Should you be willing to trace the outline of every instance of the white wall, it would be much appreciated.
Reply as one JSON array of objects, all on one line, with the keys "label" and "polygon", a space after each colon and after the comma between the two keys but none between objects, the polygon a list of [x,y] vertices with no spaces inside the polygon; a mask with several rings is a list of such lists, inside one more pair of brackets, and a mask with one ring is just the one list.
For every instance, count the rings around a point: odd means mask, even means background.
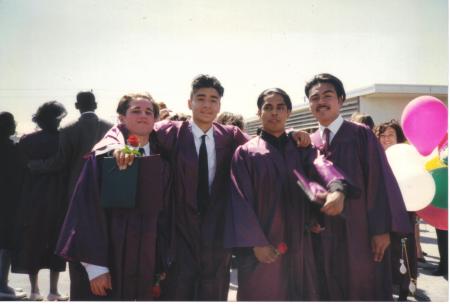
[{"label": "white wall", "polygon": [[[377,96],[364,96],[360,97],[360,112],[366,113],[373,117],[375,124],[377,124],[388,121],[392,119],[400,120],[404,108],[411,100],[420,95],[407,95],[391,94],[393,95]],[[443,96],[435,96],[448,105],[448,98]]]}]

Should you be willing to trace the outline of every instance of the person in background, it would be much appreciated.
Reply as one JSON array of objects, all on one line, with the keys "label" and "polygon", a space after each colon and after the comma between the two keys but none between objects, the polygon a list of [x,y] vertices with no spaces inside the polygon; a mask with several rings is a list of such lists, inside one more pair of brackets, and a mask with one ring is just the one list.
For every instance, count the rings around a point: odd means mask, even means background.
[{"label": "person in background", "polygon": [[161,121],[167,119],[173,115],[173,113],[170,109],[169,110],[167,106],[164,102],[160,102],[156,104],[158,104],[159,108],[160,111],[158,120]]},{"label": "person in background", "polygon": [[350,121],[356,123],[360,123],[364,124],[370,128],[372,130],[373,130],[375,125],[373,120],[371,116],[364,113],[354,112],[351,117]]},{"label": "person in background", "polygon": [[344,120],[340,112],[346,98],[343,83],[336,77],[327,73],[314,76],[305,86],[305,94],[308,98],[310,110],[319,123],[319,129],[311,135],[312,142],[334,166],[344,173],[349,182],[359,189],[360,193],[346,197],[343,214],[336,216],[324,216],[324,229],[319,234],[316,256],[316,260],[320,260],[318,269],[323,282],[322,299],[333,301],[392,301],[391,263],[390,256],[390,232],[408,233],[412,231],[399,186],[388,163],[383,149],[373,132],[366,126]]},{"label": "person in background", "polygon": [[239,127],[243,132],[244,130],[244,119],[242,115],[230,113],[231,112],[223,112],[217,117],[216,122],[225,125],[231,125]]},{"label": "person in background", "polygon": [[17,146],[10,138],[16,132],[16,124],[13,115],[8,112],[1,112],[0,115],[0,211],[0,300],[14,300],[26,297],[26,293],[21,290],[15,289],[8,285],[8,279],[11,263],[11,255],[14,248],[14,241],[13,232],[15,228],[15,224],[18,205],[22,174],[21,169],[20,153]]},{"label": "person in background", "polygon": [[436,229],[438,248],[440,259],[438,266],[431,274],[434,276],[444,276],[448,278],[448,230],[442,230],[435,228]]},{"label": "person in background", "polygon": [[168,118],[168,119],[172,121],[189,121],[191,119],[191,115],[189,115],[182,113],[176,113],[172,115]]},{"label": "person in background", "polygon": [[50,269],[50,292],[46,298],[50,301],[61,301],[68,300],[67,296],[59,294],[58,289],[59,274],[67,268],[64,260],[54,254],[56,243],[65,213],[65,208],[63,199],[66,191],[65,173],[55,172],[44,174],[33,174],[26,167],[27,162],[34,159],[46,159],[56,154],[58,150],[59,136],[58,128],[62,119],[66,116],[67,112],[63,105],[56,101],[49,101],[40,106],[32,119],[38,126],[40,130],[30,134],[22,136],[18,144],[21,155],[25,156],[24,175],[22,186],[18,221],[17,226],[17,248],[14,253],[12,261],[12,272],[29,274],[31,286],[31,292],[29,300],[43,301],[38,284],[38,272],[44,268]]},{"label": "person in background", "polygon": [[[28,168],[35,174],[42,174],[58,172],[67,172],[68,177],[67,192],[64,197],[65,208],[67,209],[78,179],[85,161],[84,156],[88,154],[92,148],[105,134],[112,126],[112,124],[98,117],[95,113],[97,107],[97,103],[94,94],[89,91],[84,92],[79,92],[76,97],[75,107],[80,113],[79,119],[67,125],[60,130],[58,151],[55,155],[49,158],[32,160],[28,161]],[[76,291],[81,291],[88,283],[88,278],[84,271],[80,270],[81,266],[79,263],[69,262],[70,286],[70,297],[72,301],[83,298],[88,289],[78,295]]]},{"label": "person in background", "polygon": [[[398,301],[406,301],[410,292],[409,287],[411,282],[416,284],[418,274],[417,267],[416,242],[414,234],[412,233],[401,234],[393,231],[390,235],[391,247],[391,252],[392,274],[393,284],[399,287]],[[406,138],[400,125],[394,119],[376,126],[375,133],[385,151],[390,147],[396,144],[406,142]],[[416,214],[413,212],[408,212],[411,225],[416,225]],[[401,267],[408,271],[403,274],[400,270]]]}]

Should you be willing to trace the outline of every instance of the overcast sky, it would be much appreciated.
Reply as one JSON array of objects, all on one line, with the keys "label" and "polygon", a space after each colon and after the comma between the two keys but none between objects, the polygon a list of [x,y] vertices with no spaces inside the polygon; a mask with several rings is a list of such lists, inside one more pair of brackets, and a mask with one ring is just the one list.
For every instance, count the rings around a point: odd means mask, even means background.
[{"label": "overcast sky", "polygon": [[342,79],[347,90],[368,86],[374,83],[395,83],[448,85],[448,4],[446,0],[247,0],[167,0],[163,1],[83,0],[71,1],[49,0],[0,0],[0,111],[8,110],[15,115],[21,134],[35,129],[30,117],[43,102],[56,99],[64,104],[70,113],[62,124],[78,118],[79,114],[73,107],[76,93],[81,90],[93,89],[99,104],[98,114],[112,121],[116,119],[115,110],[119,97],[131,91],[149,91],[157,101],[164,101],[174,111],[189,112],[187,105],[191,81],[197,74],[205,73],[217,76],[225,88],[222,110],[240,113],[247,117],[255,115],[257,97],[262,90],[271,87],[280,87],[288,92],[296,105],[304,102],[303,88],[306,81],[318,72],[330,72]]}]

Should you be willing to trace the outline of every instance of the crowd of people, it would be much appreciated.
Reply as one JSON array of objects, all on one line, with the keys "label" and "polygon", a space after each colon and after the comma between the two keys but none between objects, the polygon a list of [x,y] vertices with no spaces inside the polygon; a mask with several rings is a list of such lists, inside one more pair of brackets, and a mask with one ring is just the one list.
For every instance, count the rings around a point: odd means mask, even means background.
[{"label": "crowd of people", "polygon": [[[1,161],[0,184],[1,211],[0,220],[0,299],[19,299],[26,296],[25,292],[8,286],[8,272],[29,274],[31,289],[30,300],[43,300],[37,281],[40,268],[50,269],[50,292],[46,299],[63,301],[70,299],[58,291],[59,273],[66,270],[66,260],[69,265],[71,301],[123,300],[200,301],[226,301],[228,297],[232,256],[238,275],[237,301],[393,301],[394,285],[399,285],[398,300],[405,301],[415,290],[417,278],[417,261],[423,258],[416,232],[417,216],[407,211],[397,182],[390,168],[384,152],[388,147],[405,141],[401,128],[395,120],[375,126],[371,116],[356,113],[348,122],[339,114],[347,96],[342,82],[331,74],[318,74],[306,83],[304,90],[312,113],[320,127],[312,134],[287,129],[286,122],[292,112],[292,103],[288,94],[280,88],[270,88],[261,92],[254,106],[262,124],[256,137],[246,134],[243,116],[226,112],[220,113],[224,88],[216,77],[201,74],[192,81],[188,102],[192,114],[175,113],[163,102],[157,103],[149,93],[124,94],[117,106],[118,124],[107,123],[95,114],[97,104],[93,92],[79,92],[75,106],[81,114],[78,120],[60,129],[60,123],[67,113],[63,105],[57,101],[46,102],[38,108],[32,119],[41,129],[23,136],[16,145],[11,141],[16,125],[12,113],[0,112]],[[111,199],[118,191],[132,201],[118,204]],[[442,252],[439,275],[447,275],[446,253]]]}]

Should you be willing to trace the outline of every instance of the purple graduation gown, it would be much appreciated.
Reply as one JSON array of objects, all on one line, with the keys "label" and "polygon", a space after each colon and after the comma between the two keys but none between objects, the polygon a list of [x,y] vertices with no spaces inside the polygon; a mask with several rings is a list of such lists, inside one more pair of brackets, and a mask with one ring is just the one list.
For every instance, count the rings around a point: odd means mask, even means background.
[{"label": "purple graduation gown", "polygon": [[173,197],[171,201],[175,215],[174,219],[176,250],[175,259],[167,276],[167,280],[163,282],[162,298],[168,300],[196,300],[223,301],[227,300],[229,282],[230,250],[223,247],[225,209],[230,197],[230,179],[229,175],[231,158],[238,145],[245,143],[249,138],[236,127],[213,123],[216,157],[216,170],[211,189],[211,202],[202,218],[197,207],[197,197],[198,157],[195,146],[193,135],[188,122],[168,121],[162,121],[155,124],[155,128],[162,153],[166,153],[170,157],[173,185]]},{"label": "purple graduation gown", "polygon": [[[361,191],[360,195],[353,198],[346,198],[343,215],[335,217],[324,216],[325,229],[320,235],[316,259],[324,259],[319,267],[323,270],[322,285],[324,293],[323,300],[340,301],[392,301],[392,289],[390,255],[389,247],[386,251],[382,262],[378,263],[373,261],[373,254],[371,248],[371,239],[373,235],[392,232],[407,233],[412,231],[398,184],[387,161],[384,151],[373,133],[365,126],[345,121],[344,122],[330,144],[328,157]],[[310,136],[315,146],[319,148],[323,145],[318,130]]]},{"label": "purple graduation gown", "polygon": [[[117,300],[153,300],[151,290],[155,277],[155,272],[160,270],[155,268],[159,254],[156,249],[158,221],[163,210],[168,183],[168,170],[163,160],[157,155],[141,158],[136,199],[137,205],[132,209],[104,209],[99,206],[100,196],[101,155],[96,157],[92,155],[86,162],[78,180],[60,236],[57,247],[57,253],[69,261],[83,262],[108,267],[112,278],[112,290],[107,297],[94,297],[89,290],[89,284],[83,272],[74,275],[78,289],[74,289],[76,300],[112,299]],[[79,264],[78,271],[85,271]],[[115,133],[120,134],[119,130],[115,127]]]},{"label": "purple graduation gown", "polygon": [[[312,165],[317,152],[310,147],[299,149],[289,140],[282,152],[258,136],[236,150],[232,162],[231,172],[232,184],[232,205],[228,212],[225,243],[227,247],[241,247],[236,250],[238,261],[238,288],[237,299],[259,301],[318,300],[319,296],[311,240],[308,227],[312,213],[318,205],[312,204],[298,186],[293,170],[296,170],[304,175],[318,177]],[[276,247],[281,241],[288,245],[288,252],[270,264],[258,263],[251,247],[269,245]]]}]

